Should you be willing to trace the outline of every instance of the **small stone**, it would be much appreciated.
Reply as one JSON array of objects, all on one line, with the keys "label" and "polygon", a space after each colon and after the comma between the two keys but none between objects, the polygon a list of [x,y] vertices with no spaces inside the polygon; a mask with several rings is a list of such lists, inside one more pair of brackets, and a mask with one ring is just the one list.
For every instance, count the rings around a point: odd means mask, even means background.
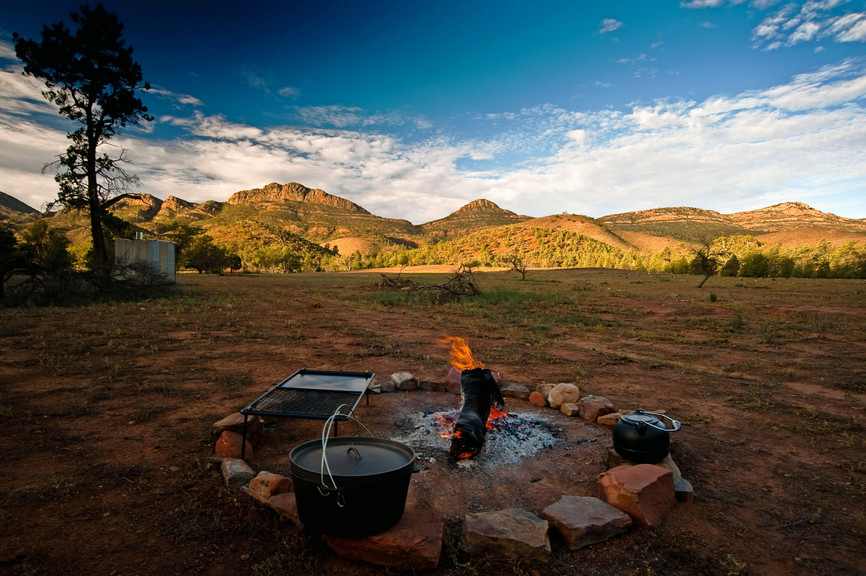
[{"label": "small stone", "polygon": [[425,391],[432,392],[444,392],[446,389],[444,381],[433,380],[429,379],[423,379],[419,381],[419,388]]},{"label": "small stone", "polygon": [[540,392],[536,390],[531,393],[528,399],[530,403],[540,407],[545,407],[549,404],[546,399]]},{"label": "small stone", "polygon": [[675,497],[677,501],[686,503],[693,502],[694,490],[690,482],[684,478],[680,477],[674,481]]},{"label": "small stone", "polygon": [[552,383],[544,383],[536,386],[534,390],[538,392],[544,397],[545,401],[548,401],[549,395],[551,391],[556,385]]},{"label": "small stone", "polygon": [[531,391],[526,387],[522,385],[513,383],[506,383],[501,385],[501,392],[504,397],[509,397],[522,400],[527,400],[531,394]]},{"label": "small stone", "polygon": [[408,391],[416,390],[418,387],[418,381],[410,372],[399,372],[391,375],[391,380],[394,384],[397,390]]},{"label": "small stone", "polygon": [[380,389],[382,393],[388,393],[392,392],[396,389],[396,385],[390,378],[380,383]]},{"label": "small stone", "polygon": [[549,405],[553,408],[559,408],[562,404],[572,402],[578,402],[580,398],[580,392],[578,386],[568,383],[559,383],[550,392],[548,398]]},{"label": "small stone", "polygon": [[238,489],[248,484],[251,479],[255,477],[255,473],[249,465],[239,458],[224,458],[221,464],[221,469],[227,486],[234,489]]},{"label": "small stone", "polygon": [[579,400],[578,405],[580,408],[580,417],[593,422],[597,421],[598,417],[607,414],[615,412],[614,404],[609,399],[600,396],[588,395]]},{"label": "small stone", "polygon": [[260,471],[250,482],[246,492],[258,501],[265,503],[274,495],[289,492],[292,485],[290,478],[277,474],[265,471]]},{"label": "small stone", "polygon": [[622,415],[616,412],[612,412],[612,413],[601,415],[597,417],[596,422],[601,425],[613,428],[617,424],[620,419]]},{"label": "small stone", "polygon": [[570,417],[579,416],[579,406],[575,403],[568,402],[560,405],[560,411],[565,415]]}]

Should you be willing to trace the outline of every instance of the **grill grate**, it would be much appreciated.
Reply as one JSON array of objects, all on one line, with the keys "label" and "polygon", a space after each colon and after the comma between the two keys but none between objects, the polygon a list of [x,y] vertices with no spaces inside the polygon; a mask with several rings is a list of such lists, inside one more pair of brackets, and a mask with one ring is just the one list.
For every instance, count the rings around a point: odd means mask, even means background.
[{"label": "grill grate", "polygon": [[[375,374],[368,372],[352,372],[313,370],[301,369],[267,391],[240,411],[244,416],[242,438],[241,459],[245,458],[247,426],[248,417],[252,415],[292,418],[301,418],[326,420],[335,414],[338,408],[345,405],[334,419],[338,421],[345,421],[352,415],[362,395],[368,392],[368,386]],[[369,405],[369,395],[366,401]]]},{"label": "grill grate", "polygon": [[[341,412],[345,414],[353,411],[362,393],[314,390],[275,388],[270,393],[249,405],[243,412],[251,414],[296,418],[329,419],[341,405],[348,405]],[[347,420],[346,415],[335,418],[341,420]]]}]

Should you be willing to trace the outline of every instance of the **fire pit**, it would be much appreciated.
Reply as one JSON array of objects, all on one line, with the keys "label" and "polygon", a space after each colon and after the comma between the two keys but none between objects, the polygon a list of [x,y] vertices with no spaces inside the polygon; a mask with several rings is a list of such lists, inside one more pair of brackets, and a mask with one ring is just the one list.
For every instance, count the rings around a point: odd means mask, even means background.
[{"label": "fire pit", "polygon": [[[533,414],[494,412],[487,422],[487,433],[483,448],[473,456],[472,463],[463,458],[456,461],[457,466],[468,466],[472,464],[490,468],[518,463],[565,442],[564,429],[555,425],[546,417]],[[428,410],[411,413],[396,421],[398,431],[393,438],[414,448],[420,460],[433,463],[451,459],[452,432],[458,416],[458,409],[441,411]]]}]

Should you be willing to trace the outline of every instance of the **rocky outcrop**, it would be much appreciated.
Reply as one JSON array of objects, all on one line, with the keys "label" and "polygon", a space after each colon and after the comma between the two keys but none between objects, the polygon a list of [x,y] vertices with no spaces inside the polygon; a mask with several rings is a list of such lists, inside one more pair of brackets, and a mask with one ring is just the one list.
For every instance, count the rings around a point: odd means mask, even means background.
[{"label": "rocky outcrop", "polygon": [[160,212],[175,213],[191,209],[196,205],[194,204],[173,196],[168,196],[163,202]]},{"label": "rocky outcrop", "polygon": [[259,202],[283,202],[288,201],[312,203],[336,207],[353,212],[364,214],[370,214],[367,210],[352,202],[341,197],[332,195],[320,189],[312,189],[295,182],[285,184],[273,183],[268,184],[262,188],[236,192],[227,200],[227,204],[249,204]]}]

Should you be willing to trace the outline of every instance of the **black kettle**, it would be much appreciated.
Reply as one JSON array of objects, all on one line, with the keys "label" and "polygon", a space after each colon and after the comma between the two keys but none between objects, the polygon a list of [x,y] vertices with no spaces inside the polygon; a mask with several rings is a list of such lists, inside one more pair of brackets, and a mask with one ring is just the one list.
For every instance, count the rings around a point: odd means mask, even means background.
[{"label": "black kettle", "polygon": [[[670,439],[669,432],[678,431],[681,426],[680,422],[659,413],[647,412],[641,408],[632,413],[622,416],[613,429],[613,441],[616,452],[625,459],[638,463],[656,463],[661,461],[669,454],[670,446]],[[669,420],[672,427],[668,428],[664,423],[660,421],[659,417]]]}]

